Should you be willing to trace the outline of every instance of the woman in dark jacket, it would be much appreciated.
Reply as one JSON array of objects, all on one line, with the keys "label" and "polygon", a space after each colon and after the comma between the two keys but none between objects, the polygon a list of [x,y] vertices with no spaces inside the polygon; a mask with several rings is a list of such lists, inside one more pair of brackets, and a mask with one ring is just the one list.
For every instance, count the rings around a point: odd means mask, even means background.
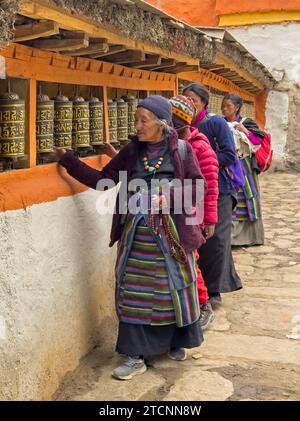
[{"label": "woman in dark jacket", "polygon": [[[196,285],[196,267],[195,250],[204,242],[199,224],[189,225],[188,218],[196,213],[196,198],[199,181],[203,183],[202,175],[190,145],[186,145],[183,159],[180,152],[179,143],[176,132],[168,127],[167,123],[172,117],[171,105],[165,98],[155,95],[141,101],[136,112],[135,124],[138,135],[128,144],[100,171],[91,168],[75,157],[71,151],[56,150],[60,164],[66,168],[69,174],[84,184],[95,189],[106,179],[112,180],[117,184],[120,180],[120,170],[127,174],[127,193],[132,180],[143,180],[150,193],[141,190],[133,192],[128,204],[128,212],[122,215],[120,210],[124,210],[124,195],[120,194],[113,220],[111,235],[111,246],[118,240],[118,254],[116,266],[116,308],[119,321],[119,330],[116,351],[126,356],[125,362],[113,371],[113,376],[118,379],[127,380],[146,371],[144,357],[169,351],[170,358],[183,361],[186,357],[185,349],[199,346],[203,340],[199,320],[200,313]],[[173,209],[175,197],[184,192],[177,187],[173,187],[175,178],[183,182],[185,178],[191,180],[193,202],[188,214],[183,212],[175,216]],[[169,185],[171,192],[168,201],[165,195],[151,191],[153,179],[163,180]],[[130,202],[134,197],[137,204],[146,203],[146,207],[134,212],[130,208]],[[170,204],[170,212],[165,210],[166,203]],[[153,214],[153,207],[160,210]]]},{"label": "woman in dark jacket", "polygon": [[232,210],[234,206],[235,200],[232,194],[232,189],[230,181],[226,171],[226,167],[234,163],[236,159],[235,145],[231,131],[223,118],[217,115],[210,115],[207,110],[209,99],[209,92],[204,86],[196,83],[192,83],[185,88],[183,92],[184,95],[192,98],[197,109],[197,114],[192,123],[201,133],[205,134],[217,155],[220,167],[219,174],[218,222],[215,227],[215,233],[199,251],[199,259],[198,263],[208,290],[211,303],[222,303],[221,293],[235,291],[242,287],[241,281],[235,269],[231,249],[231,226]]}]

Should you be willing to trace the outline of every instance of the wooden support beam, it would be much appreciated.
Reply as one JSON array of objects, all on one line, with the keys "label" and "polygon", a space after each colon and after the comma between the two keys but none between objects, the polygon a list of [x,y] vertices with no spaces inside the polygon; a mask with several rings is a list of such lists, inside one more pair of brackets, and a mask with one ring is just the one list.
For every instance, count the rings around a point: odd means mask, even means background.
[{"label": "wooden support beam", "polygon": [[14,33],[14,37],[13,41],[16,42],[26,41],[42,37],[46,37],[58,34],[59,32],[59,26],[57,22],[51,21],[46,21],[33,24],[27,24],[16,26]]},{"label": "wooden support beam", "polygon": [[107,52],[109,48],[108,44],[102,43],[97,43],[99,44],[94,44],[90,45],[86,48],[81,48],[74,51],[63,51],[62,54],[67,54],[71,56],[84,56],[92,54],[106,53]]},{"label": "wooden support beam", "polygon": [[180,78],[176,77],[175,84],[175,88],[173,94],[173,96],[175,96],[179,94],[179,79]]},{"label": "wooden support beam", "polygon": [[71,31],[61,30],[60,32],[62,36],[62,39],[86,39],[86,36],[84,31]]},{"label": "wooden support beam", "polygon": [[209,86],[220,91],[227,92],[235,92],[239,95],[244,99],[249,101],[253,101],[254,95],[248,91],[243,89],[239,86],[221,76],[209,71],[205,69],[201,69],[197,72],[182,72],[177,75],[179,79],[184,81],[195,82]]},{"label": "wooden support beam", "polygon": [[242,78],[237,75],[235,75],[231,77],[231,81],[232,80],[239,82],[245,82],[245,79]]},{"label": "wooden support beam", "polygon": [[36,48],[52,51],[56,52],[65,51],[75,50],[84,48],[89,46],[88,36],[84,33],[84,38],[80,39],[55,39],[41,40],[33,41],[32,46]]},{"label": "wooden support beam", "polygon": [[186,63],[180,62],[179,63],[175,63],[175,65],[173,64],[169,67],[164,67],[164,71],[167,72],[175,72],[178,67],[179,71],[180,71],[181,68],[186,67]]},{"label": "wooden support beam", "polygon": [[162,60],[161,56],[157,55],[146,58],[144,61],[141,61],[130,63],[131,68],[132,67],[139,68],[139,69],[152,67],[156,65],[160,65]]},{"label": "wooden support beam", "polygon": [[63,55],[41,50],[36,50],[31,47],[12,43],[6,47],[1,51],[1,55],[5,57],[6,74],[11,77],[17,78],[34,79],[47,82],[95,86],[107,86],[124,90],[124,85],[127,89],[138,90],[174,91],[175,83],[175,76],[167,73],[158,73],[135,69],[96,60],[91,60],[87,58],[74,58]]},{"label": "wooden support beam", "polygon": [[[186,72],[190,72],[199,71],[199,66],[195,66],[184,64],[178,63],[175,67],[170,69],[170,72],[175,73]],[[168,69],[165,69],[166,72],[168,72]]]},{"label": "wooden support beam", "polygon": [[92,44],[97,43],[101,43],[108,44],[108,40],[107,38],[99,37],[90,37],[89,39],[89,43]]},{"label": "wooden support beam", "polygon": [[[223,66],[218,66],[214,65],[210,67],[204,67],[206,68],[210,71],[214,72],[218,72],[217,71],[222,69],[223,68],[225,67]],[[202,65],[201,67],[203,67]]]},{"label": "wooden support beam", "polygon": [[[87,36],[85,31],[73,31],[61,30],[60,33],[61,34],[63,39],[85,39],[88,37]],[[100,43],[108,44],[108,40],[109,39],[98,36],[100,37],[90,37],[88,38],[89,42],[89,44],[102,44]]]},{"label": "wooden support beam", "polygon": [[205,64],[201,63],[201,67],[210,70],[208,71],[213,71],[218,70],[224,68],[224,65],[210,64]]},{"label": "wooden support beam", "polygon": [[234,83],[238,83],[237,84],[245,82],[245,81],[239,78],[230,78],[230,81]]},{"label": "wooden support beam", "polygon": [[124,64],[133,63],[137,61],[145,61],[146,55],[142,51],[136,50],[129,50],[118,54],[110,55],[109,58],[109,62],[115,63],[118,64]]},{"label": "wooden support beam", "polygon": [[225,72],[231,71],[231,69],[227,67],[221,66],[223,67],[218,68],[214,70],[209,68],[209,69],[207,70],[212,71],[217,74],[221,74]]},{"label": "wooden support beam", "polygon": [[151,68],[152,71],[157,70],[159,70],[167,68],[175,67],[176,65],[176,60],[174,59],[164,59],[160,62],[162,63],[158,66],[155,66]]},{"label": "wooden support beam", "polygon": [[225,72],[220,72],[219,75],[220,75],[227,78],[234,77],[234,76],[231,71],[223,71]]},{"label": "wooden support beam", "polygon": [[240,76],[251,83],[252,85],[260,90],[264,90],[264,86],[253,76],[245,69],[241,68],[235,64],[228,58],[223,54],[218,52],[217,55],[216,60],[217,64],[221,64],[235,72]]},{"label": "wooden support beam", "polygon": [[92,54],[88,56],[91,58],[95,58],[106,57],[119,53],[127,51],[127,48],[122,45],[113,45],[115,46],[110,46],[108,51],[106,53],[102,53]]},{"label": "wooden support beam", "polygon": [[248,89],[252,89],[251,88],[255,89],[257,88],[253,87],[254,86],[248,83],[239,83],[238,85],[241,87]]}]

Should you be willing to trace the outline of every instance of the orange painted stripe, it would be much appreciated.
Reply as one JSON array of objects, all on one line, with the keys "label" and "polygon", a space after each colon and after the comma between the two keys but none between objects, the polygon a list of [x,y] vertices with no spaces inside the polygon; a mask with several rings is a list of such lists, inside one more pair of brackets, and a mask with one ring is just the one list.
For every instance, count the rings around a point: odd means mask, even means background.
[{"label": "orange painted stripe", "polygon": [[[16,170],[5,172],[0,174],[0,212],[12,210],[24,209],[34,204],[39,204],[45,202],[55,201],[60,197],[70,196],[87,190],[87,187],[83,185],[67,174],[66,170],[57,164],[48,164],[22,170]],[[85,158],[83,161],[94,168],[101,169],[110,159],[105,155],[101,156]]]},{"label": "orange painted stripe", "polygon": [[263,129],[265,128],[266,120],[266,105],[268,94],[268,92],[269,91],[265,90],[255,97],[255,119],[258,125]]}]

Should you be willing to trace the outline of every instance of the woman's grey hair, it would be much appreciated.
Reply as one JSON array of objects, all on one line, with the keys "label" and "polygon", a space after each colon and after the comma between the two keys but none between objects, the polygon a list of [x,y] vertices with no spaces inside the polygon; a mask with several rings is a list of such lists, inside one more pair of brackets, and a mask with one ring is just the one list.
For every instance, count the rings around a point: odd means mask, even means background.
[{"label": "woman's grey hair", "polygon": [[169,134],[171,131],[171,129],[173,126],[172,122],[168,122],[168,121],[164,119],[160,119],[156,117],[157,121],[161,124],[162,124],[164,128],[164,132],[165,134]]}]

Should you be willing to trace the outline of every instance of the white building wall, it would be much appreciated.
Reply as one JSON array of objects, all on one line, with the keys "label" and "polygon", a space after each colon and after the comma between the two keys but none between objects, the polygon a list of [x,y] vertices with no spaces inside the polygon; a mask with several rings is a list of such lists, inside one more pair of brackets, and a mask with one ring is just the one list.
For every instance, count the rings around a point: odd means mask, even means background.
[{"label": "white building wall", "polygon": [[299,47],[300,27],[300,22],[289,23],[256,25],[248,26],[228,29],[236,39],[240,42],[260,61],[272,72],[284,72],[286,80],[296,83],[300,83],[300,51]]},{"label": "white building wall", "polygon": [[111,222],[111,215],[100,216],[96,211],[96,199],[103,201],[106,196],[114,200],[115,191],[101,192],[89,190],[74,196],[61,198],[53,202],[38,204],[25,209],[0,213],[1,248],[0,263],[0,400],[49,399],[56,390],[67,372],[76,368],[80,358],[86,354],[97,341],[103,346],[113,343],[117,320],[114,311],[114,267],[116,250],[108,247]]},{"label": "white building wall", "polygon": [[269,94],[267,99],[266,112],[266,128],[272,135],[272,148],[274,149],[274,153],[278,159],[284,158],[285,154],[285,148],[287,143],[288,131],[289,98],[288,92],[283,92],[272,90]]},{"label": "white building wall", "polygon": [[[267,104],[267,128],[271,131],[275,152],[275,159],[283,160],[291,160],[295,161],[295,155],[289,157],[288,152],[295,149],[293,145],[300,143],[298,135],[299,130],[288,130],[292,117],[292,103],[295,96],[295,89],[300,93],[299,87],[300,81],[300,50],[299,46],[300,32],[300,22],[287,22],[279,24],[252,25],[244,27],[228,28],[234,37],[240,42],[270,70],[273,74],[278,83],[274,90],[270,92]],[[300,152],[296,160],[300,163]]]}]

